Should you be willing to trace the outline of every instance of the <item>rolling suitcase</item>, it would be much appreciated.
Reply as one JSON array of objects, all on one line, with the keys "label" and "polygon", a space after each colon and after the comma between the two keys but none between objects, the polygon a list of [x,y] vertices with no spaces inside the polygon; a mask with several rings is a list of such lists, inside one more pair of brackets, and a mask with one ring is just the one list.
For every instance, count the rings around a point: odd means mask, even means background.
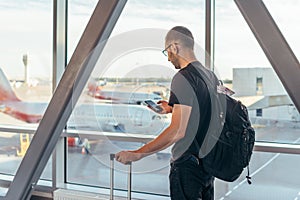
[{"label": "rolling suitcase", "polygon": [[[114,166],[115,154],[110,154],[110,200],[113,200],[114,198]],[[128,194],[127,199],[130,200],[131,200],[131,187],[132,171],[132,165],[131,161],[128,165],[128,178],[127,182],[128,181],[127,185],[128,187]]]}]

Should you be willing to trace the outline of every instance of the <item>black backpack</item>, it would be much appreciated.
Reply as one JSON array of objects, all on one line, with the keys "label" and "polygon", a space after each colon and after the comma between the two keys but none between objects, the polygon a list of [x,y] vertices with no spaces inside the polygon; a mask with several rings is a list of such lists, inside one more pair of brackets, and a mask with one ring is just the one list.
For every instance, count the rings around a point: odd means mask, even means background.
[{"label": "black backpack", "polygon": [[[248,167],[254,145],[255,139],[255,132],[251,125],[249,120],[247,108],[241,102],[234,99],[226,95],[226,101],[227,105],[225,121],[222,131],[219,138],[214,138],[217,140],[215,145],[212,149],[202,160],[205,171],[218,178],[222,180],[231,182],[237,179],[240,175],[246,166],[248,170],[248,174],[246,177],[249,184],[251,184],[249,173],[249,167]],[[207,136],[210,137],[215,137],[211,136]]]},{"label": "black backpack", "polygon": [[244,168],[248,167],[248,174],[246,177],[249,184],[251,184],[248,165],[252,154],[255,140],[255,132],[251,125],[246,106],[240,102],[221,92],[218,92],[216,88],[222,86],[213,72],[203,67],[199,67],[197,71],[200,76],[206,84],[211,96],[211,102],[212,106],[211,115],[210,127],[208,130],[199,152],[199,158],[201,158],[205,171],[217,178],[222,180],[231,182],[237,179],[241,174]]}]

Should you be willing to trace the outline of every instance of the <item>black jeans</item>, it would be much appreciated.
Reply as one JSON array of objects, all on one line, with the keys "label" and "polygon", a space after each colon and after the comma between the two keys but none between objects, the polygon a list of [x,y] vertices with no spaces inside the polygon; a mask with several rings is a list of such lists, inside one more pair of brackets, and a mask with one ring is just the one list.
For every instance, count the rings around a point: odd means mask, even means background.
[{"label": "black jeans", "polygon": [[192,155],[188,155],[173,162],[171,166],[169,178],[170,184],[170,194],[172,200],[214,200],[214,177],[206,173],[203,168],[202,164],[196,157]]}]

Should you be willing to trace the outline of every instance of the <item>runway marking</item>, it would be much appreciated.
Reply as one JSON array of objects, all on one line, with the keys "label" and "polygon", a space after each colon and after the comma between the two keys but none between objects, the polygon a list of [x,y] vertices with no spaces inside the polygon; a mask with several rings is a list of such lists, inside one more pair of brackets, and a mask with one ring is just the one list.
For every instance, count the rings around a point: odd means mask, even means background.
[{"label": "runway marking", "polygon": [[[258,169],[253,173],[249,176],[254,176],[256,174],[268,165],[280,155],[280,153],[276,153],[278,154],[274,154],[276,155],[274,156],[267,162]],[[246,180],[245,180],[241,182],[246,182]]]},{"label": "runway marking", "polygon": [[232,192],[232,190],[228,191],[225,195],[225,196],[229,196]]},{"label": "runway marking", "polygon": [[[250,173],[250,177],[252,177],[258,173],[260,171],[267,166],[281,154],[282,153],[278,153],[276,154],[268,161],[254,172],[251,175]],[[230,195],[233,191],[237,189],[248,180],[245,179],[244,180],[240,182],[240,183],[233,187],[233,189],[228,191],[224,196],[219,199],[220,200],[224,200],[225,198],[226,197]],[[300,136],[298,139],[291,143],[294,144],[300,141]],[[298,197],[297,197],[293,200],[298,200]],[[300,192],[299,191],[298,196],[300,196]]]},{"label": "runway marking", "polygon": [[[280,153],[278,153],[274,156],[267,162],[250,175],[250,177],[252,177],[268,165],[280,155]],[[228,191],[225,195],[225,196],[222,197],[218,200],[224,200],[226,196],[227,198],[233,191],[237,189],[248,180],[244,179],[244,180],[239,183],[239,184],[234,187],[233,188],[233,189]]]},{"label": "runway marking", "polygon": [[233,187],[233,190],[237,189],[239,186],[240,185],[235,185],[237,186]]}]

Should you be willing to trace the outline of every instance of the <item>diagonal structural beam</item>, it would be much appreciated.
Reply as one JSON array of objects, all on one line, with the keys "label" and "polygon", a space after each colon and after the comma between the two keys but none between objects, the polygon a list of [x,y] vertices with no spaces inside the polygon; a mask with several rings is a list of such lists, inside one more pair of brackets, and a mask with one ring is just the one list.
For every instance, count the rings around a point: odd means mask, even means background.
[{"label": "diagonal structural beam", "polygon": [[34,136],[25,156],[22,161],[5,197],[0,198],[0,199],[11,200],[29,200],[40,176],[59,138],[72,111],[72,107],[77,101],[101,53],[104,47],[105,43],[112,31],[114,26],[116,23],[127,1],[125,0],[99,0],[99,1],[75,50],[71,59],[53,96]]},{"label": "diagonal structural beam", "polygon": [[300,77],[300,66],[299,62],[280,31],[275,22],[262,1],[263,0],[234,0],[260,45],[286,90],[299,112],[300,112]]}]

